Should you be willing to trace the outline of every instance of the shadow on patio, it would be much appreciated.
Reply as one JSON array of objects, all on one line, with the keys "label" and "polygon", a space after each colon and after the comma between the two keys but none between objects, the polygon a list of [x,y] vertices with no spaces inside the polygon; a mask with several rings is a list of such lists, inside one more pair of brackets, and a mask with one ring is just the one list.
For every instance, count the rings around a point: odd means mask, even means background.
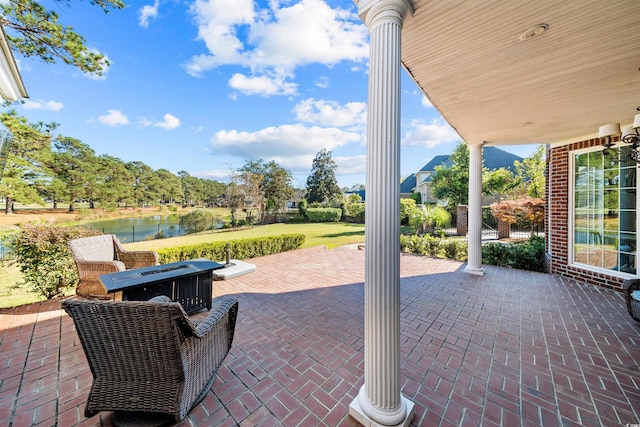
[{"label": "shadow on patio", "polygon": [[[622,425],[640,422],[640,369],[640,326],[627,315],[622,294],[605,289],[573,284],[555,276],[488,266],[484,277],[465,274],[460,263],[403,254],[401,264],[402,392],[416,403],[415,426],[481,425],[486,426]],[[257,272],[213,285],[215,296],[235,294],[241,302],[234,345],[219,371],[212,390],[181,424],[185,426],[292,426],[301,425],[352,426],[357,424],[348,414],[348,407],[363,382],[363,309],[364,251],[318,247],[254,259]],[[21,426],[113,425],[112,416],[104,413],[87,420],[83,416],[84,403],[92,379],[70,318],[60,310],[59,301],[0,311],[0,425]]]}]

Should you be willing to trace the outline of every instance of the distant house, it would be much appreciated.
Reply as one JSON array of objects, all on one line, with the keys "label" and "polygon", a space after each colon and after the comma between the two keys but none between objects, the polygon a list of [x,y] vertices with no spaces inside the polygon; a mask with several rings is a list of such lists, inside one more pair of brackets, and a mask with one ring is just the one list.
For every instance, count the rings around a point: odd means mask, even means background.
[{"label": "distant house", "polygon": [[366,195],[366,191],[363,189],[359,190],[354,190],[345,192],[346,195],[348,196],[354,194],[359,195],[363,203],[365,200]]},{"label": "distant house", "polygon": [[[432,175],[438,166],[451,167],[453,163],[450,159],[450,155],[437,155],[417,172],[410,175],[402,181],[400,188],[401,198],[410,198],[412,193],[421,193],[422,203],[436,203],[437,199],[433,197],[431,185],[432,181]],[[503,168],[514,171],[514,162],[524,160],[518,156],[495,147],[483,147],[483,166],[489,170],[495,170]]]}]

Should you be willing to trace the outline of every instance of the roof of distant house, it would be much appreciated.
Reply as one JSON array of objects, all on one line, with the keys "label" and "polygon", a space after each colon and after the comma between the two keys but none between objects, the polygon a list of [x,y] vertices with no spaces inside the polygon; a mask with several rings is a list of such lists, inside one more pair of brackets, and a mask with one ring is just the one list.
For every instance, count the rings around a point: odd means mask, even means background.
[{"label": "roof of distant house", "polygon": [[440,155],[436,156],[419,170],[422,172],[435,171],[435,167],[443,165],[441,166],[449,167],[453,165],[453,163],[450,159],[450,155]]},{"label": "roof of distant house", "polygon": [[[484,167],[490,170],[495,170],[503,167],[510,170],[514,170],[514,161],[523,161],[523,158],[514,154],[505,151],[496,147],[483,147],[482,151],[483,159],[483,167]],[[440,155],[436,156],[420,169],[420,172],[426,172],[435,171],[436,167],[439,166],[451,167],[453,163],[449,155]],[[428,177],[425,181],[429,181]]]},{"label": "roof of distant house", "polygon": [[505,151],[496,147],[485,147],[482,149],[483,155],[483,166],[490,170],[496,170],[500,168],[508,169],[513,171],[515,167],[514,162],[523,160],[523,158],[514,154]]},{"label": "roof of distant house", "polygon": [[415,174],[412,173],[412,174],[405,178],[401,183],[400,188],[400,192],[403,193],[411,193],[414,188],[416,187],[416,183],[417,183]]}]

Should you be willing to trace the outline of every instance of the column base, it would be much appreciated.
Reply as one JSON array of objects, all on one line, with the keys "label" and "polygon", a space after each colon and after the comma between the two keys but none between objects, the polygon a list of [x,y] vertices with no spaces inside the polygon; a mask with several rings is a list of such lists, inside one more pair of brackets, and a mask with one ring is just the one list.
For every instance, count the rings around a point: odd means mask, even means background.
[{"label": "column base", "polygon": [[481,276],[485,275],[484,274],[484,269],[481,267],[475,268],[477,267],[471,267],[467,265],[464,270],[467,274],[468,273]]},{"label": "column base", "polygon": [[[383,424],[378,423],[365,414],[360,404],[358,394],[354,399],[349,406],[349,414],[361,424],[366,427],[390,427]],[[405,417],[403,421],[392,427],[408,427],[414,416],[414,403],[401,394],[401,398],[406,409]]]}]

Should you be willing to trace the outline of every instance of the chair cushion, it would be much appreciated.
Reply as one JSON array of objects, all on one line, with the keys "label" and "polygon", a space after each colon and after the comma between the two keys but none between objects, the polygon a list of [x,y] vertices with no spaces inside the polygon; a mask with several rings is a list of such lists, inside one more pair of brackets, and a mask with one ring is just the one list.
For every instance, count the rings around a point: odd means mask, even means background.
[{"label": "chair cushion", "polygon": [[115,251],[112,235],[99,235],[78,239],[76,239],[69,242],[74,254],[79,260],[86,261],[111,261],[115,260]]}]

